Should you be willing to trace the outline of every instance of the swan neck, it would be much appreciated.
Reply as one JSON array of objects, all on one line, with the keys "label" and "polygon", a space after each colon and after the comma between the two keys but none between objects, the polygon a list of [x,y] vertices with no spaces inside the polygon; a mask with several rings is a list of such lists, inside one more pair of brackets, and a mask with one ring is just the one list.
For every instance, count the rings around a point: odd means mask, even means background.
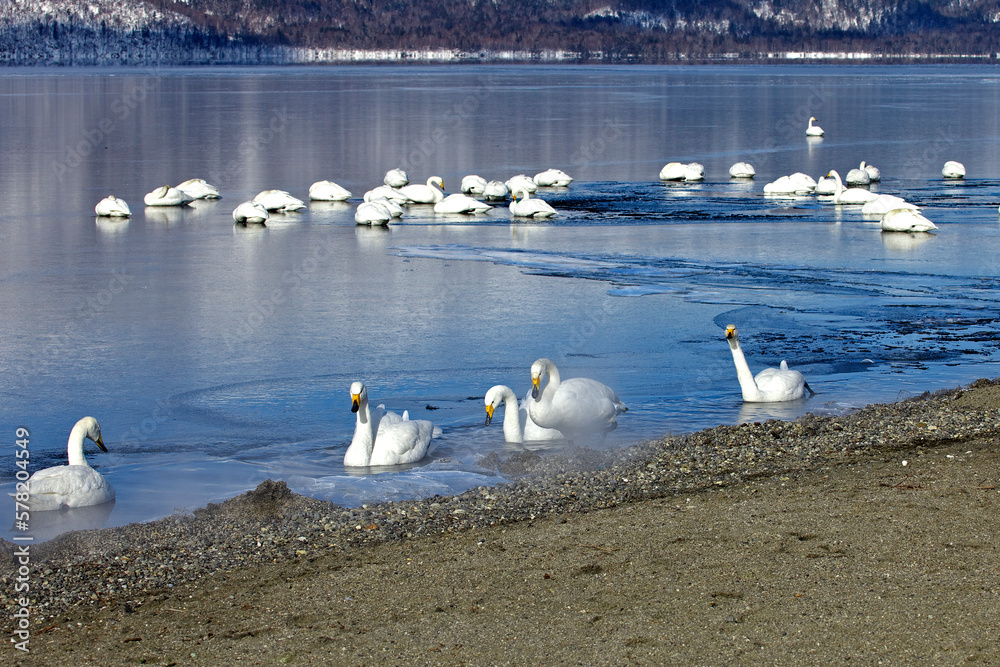
[{"label": "swan neck", "polygon": [[345,455],[345,463],[349,465],[368,465],[374,445],[375,433],[372,421],[370,409],[367,397],[362,397],[357,415],[356,427],[352,442]]},{"label": "swan neck", "polygon": [[513,443],[519,443],[523,441],[523,436],[520,421],[519,407],[517,398],[511,390],[504,393],[504,405],[505,412],[504,417],[503,428],[505,436],[505,441]]},{"label": "swan neck", "polygon": [[736,346],[731,348],[732,353],[737,372],[738,380],[740,384],[744,400],[751,401],[755,400],[759,395],[759,391],[752,373],[745,358],[743,351],[737,342]]},{"label": "swan neck", "polygon": [[67,451],[69,465],[78,465],[89,466],[83,453],[84,443],[87,433],[87,427],[83,422],[78,422],[72,429],[68,440]]}]

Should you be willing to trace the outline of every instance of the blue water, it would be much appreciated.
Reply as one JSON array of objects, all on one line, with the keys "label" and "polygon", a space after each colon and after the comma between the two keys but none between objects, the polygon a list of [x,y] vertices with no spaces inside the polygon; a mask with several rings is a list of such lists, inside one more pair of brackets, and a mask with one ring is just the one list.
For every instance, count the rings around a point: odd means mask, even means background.
[{"label": "blue water", "polygon": [[[498,422],[485,428],[482,396],[492,384],[508,384],[523,396],[535,358],[552,357],[565,377],[591,376],[613,387],[630,408],[602,446],[613,447],[715,425],[847,410],[997,375],[1000,223],[1000,135],[996,70],[984,67],[365,67],[250,70],[0,70],[0,141],[5,159],[0,175],[0,294],[4,432],[12,445],[16,426],[29,429],[32,470],[64,462],[68,429],[84,414],[99,418],[110,454],[88,446],[88,458],[117,488],[115,506],[33,521],[39,537],[79,527],[146,521],[234,496],[268,478],[285,480],[294,491],[348,505],[451,493],[504,480],[477,462],[490,451],[508,451]],[[475,220],[415,207],[388,229],[356,227],[352,215],[361,195],[399,165],[417,182],[439,174],[451,193],[468,172],[499,179],[559,166],[577,179],[568,189],[539,190],[560,213],[549,222],[514,222],[503,205]],[[817,178],[834,168],[844,173],[864,159],[883,170],[878,189],[921,205],[940,230],[921,236],[884,234],[855,207],[836,207],[820,197],[766,198],[761,187],[779,176],[801,170]],[[430,458],[403,469],[346,471],[341,463],[355,426],[347,389],[356,378],[365,381],[374,402],[436,422],[444,432]],[[788,359],[818,394],[807,401],[759,406],[743,405],[723,328],[736,323],[753,371]],[[278,187],[304,199],[310,182],[331,179],[354,191],[353,200],[274,217],[264,229],[233,227],[231,209],[261,190]],[[142,206],[145,192],[200,176],[221,187],[224,199],[170,211]],[[677,160],[705,164],[705,183],[664,185],[656,177],[664,163]],[[93,205],[112,192],[130,203],[134,216],[127,222],[95,220]],[[755,164],[755,181],[731,181],[727,168],[738,159]],[[965,181],[944,182],[939,169],[952,158],[967,165]],[[9,492],[16,468],[11,445],[0,478]],[[803,135],[809,115],[828,132],[818,141]]]}]

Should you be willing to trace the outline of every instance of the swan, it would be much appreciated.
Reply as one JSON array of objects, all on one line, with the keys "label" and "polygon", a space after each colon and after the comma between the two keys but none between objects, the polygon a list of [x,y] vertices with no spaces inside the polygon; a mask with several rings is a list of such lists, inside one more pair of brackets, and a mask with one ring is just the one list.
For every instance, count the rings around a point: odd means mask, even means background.
[{"label": "swan", "polygon": [[394,217],[392,211],[383,203],[387,200],[374,200],[370,202],[362,202],[356,210],[354,218],[357,224],[381,225],[385,225]]},{"label": "swan", "polygon": [[236,223],[245,224],[261,224],[266,222],[269,218],[269,212],[261,205],[252,201],[240,203],[233,212],[233,218]]},{"label": "swan", "polygon": [[501,201],[505,200],[509,197],[510,191],[506,183],[498,180],[491,180],[485,185],[483,193],[484,199],[491,201]]},{"label": "swan", "polygon": [[863,160],[860,164],[860,168],[866,171],[868,174],[870,182],[880,182],[881,178],[881,174],[880,170],[876,167],[872,165],[868,164]]},{"label": "swan", "polygon": [[489,426],[496,410],[502,403],[505,407],[503,429],[505,441],[509,443],[521,443],[525,441],[541,441],[563,439],[563,434],[557,430],[542,428],[533,422],[528,414],[528,406],[531,399],[530,390],[519,406],[517,398],[512,389],[504,385],[497,385],[490,388],[484,398],[485,408],[487,415],[485,425]]},{"label": "swan", "polygon": [[164,185],[149,193],[144,196],[144,203],[148,206],[183,206],[195,200],[182,191],[168,185]]},{"label": "swan", "polygon": [[806,174],[799,172],[794,173],[795,174],[780,177],[774,181],[765,185],[763,189],[764,194],[792,194],[805,195],[813,193],[817,185],[816,181]]},{"label": "swan", "polygon": [[434,212],[439,213],[473,214],[484,213],[493,208],[490,205],[464,194],[455,193],[448,196],[438,203],[434,204]]},{"label": "swan", "polygon": [[326,180],[322,180],[314,183],[308,188],[309,199],[313,201],[344,201],[348,199],[352,196],[351,192],[345,188],[334,182]]},{"label": "swan", "polygon": [[386,199],[401,204],[406,204],[410,203],[409,198],[397,189],[390,186],[383,185],[372,189],[366,192],[363,196],[364,201],[373,201],[379,199]]},{"label": "swan", "polygon": [[217,187],[213,186],[203,179],[197,178],[187,180],[175,187],[180,190],[195,200],[204,199],[218,199],[222,197]]},{"label": "swan", "polygon": [[85,439],[90,439],[104,452],[108,451],[102,440],[100,426],[95,418],[87,416],[79,420],[71,431],[67,445],[68,465],[50,467],[38,471],[27,481],[30,497],[29,504],[32,510],[41,511],[99,505],[115,499],[115,491],[108,481],[88,464],[83,452]]},{"label": "swan", "polygon": [[863,188],[844,188],[840,175],[837,171],[832,170],[828,173],[827,177],[835,179],[836,183],[836,188],[833,198],[833,204],[863,204],[878,198],[880,195]]},{"label": "swan", "polygon": [[483,194],[487,184],[487,180],[477,175],[468,175],[462,178],[460,192],[467,194]]},{"label": "swan", "polygon": [[729,173],[731,178],[754,178],[756,174],[754,167],[750,164],[746,162],[737,162],[730,167]]},{"label": "swan", "polygon": [[861,185],[869,185],[871,181],[869,173],[864,168],[864,161],[859,168],[854,168],[849,170],[843,181],[848,185],[852,185],[856,186]]},{"label": "swan", "polygon": [[266,190],[257,194],[252,201],[261,205],[270,212],[290,212],[304,210],[306,206],[304,202],[285,191],[279,190]]},{"label": "swan", "polygon": [[945,179],[960,179],[965,177],[966,173],[965,166],[961,163],[954,161],[947,161],[942,168],[942,174]]},{"label": "swan", "polygon": [[551,168],[537,174],[533,178],[536,185],[544,187],[566,187],[570,185],[574,179],[560,169]]},{"label": "swan", "polygon": [[[553,362],[545,357],[535,361],[531,367],[532,388],[531,399],[528,404],[528,414],[533,422],[539,426],[558,430],[565,435],[583,435],[600,431],[605,434],[617,426],[617,417],[628,409],[611,388],[595,380],[587,378],[572,378],[562,382],[558,370]],[[543,376],[547,376],[547,382],[542,386]]]},{"label": "swan", "polygon": [[823,129],[819,126],[813,124],[818,120],[814,117],[809,117],[806,133],[807,136],[823,136],[825,133]]},{"label": "swan", "polygon": [[751,402],[779,402],[793,400],[803,397],[806,391],[813,393],[800,372],[788,369],[786,361],[782,360],[778,369],[767,368],[758,373],[756,377],[752,375],[740,346],[737,328],[731,324],[726,327],[726,335],[735,363],[744,401]]},{"label": "swan", "polygon": [[906,208],[914,210],[918,210],[917,206],[904,200],[898,196],[883,194],[872,200],[865,203],[862,209],[862,214],[868,216],[872,216],[876,215],[881,216],[893,209]]},{"label": "swan", "polygon": [[519,174],[508,179],[505,183],[506,186],[511,193],[517,192],[520,188],[532,194],[535,193],[537,189],[537,185],[533,179],[523,174]]},{"label": "swan", "polygon": [[[538,198],[531,198],[529,193],[526,190],[520,189],[514,192],[514,199],[509,205],[509,209],[512,215],[516,217],[546,218],[554,216],[557,212],[553,207],[543,200]],[[516,199],[519,195],[523,197],[521,200]]]},{"label": "swan", "polygon": [[406,197],[410,201],[414,203],[433,204],[444,200],[443,179],[438,176],[432,176],[426,180],[426,185],[418,184],[404,185],[397,190]]},{"label": "swan", "polygon": [[814,193],[816,194],[833,195],[836,191],[836,180],[826,176],[818,178]]},{"label": "swan", "polygon": [[350,446],[345,454],[344,465],[349,467],[398,465],[416,462],[425,457],[431,438],[441,436],[441,429],[427,420],[410,420],[405,410],[402,416],[392,412],[385,412],[384,406],[379,405],[373,413],[369,407],[367,390],[364,383],[355,381],[351,386],[352,409],[357,415],[355,432]]},{"label": "swan", "polygon": [[674,180],[696,181],[704,180],[704,167],[698,163],[692,163],[684,164],[677,162],[672,162],[666,164],[660,171],[659,176],[661,180],[676,181]]},{"label": "swan", "polygon": [[881,217],[880,226],[883,232],[927,232],[931,230],[938,229],[936,225],[916,210],[905,208],[899,208],[888,211]]},{"label": "swan", "polygon": [[394,188],[399,188],[409,184],[408,176],[405,171],[400,168],[389,169],[385,175],[383,181],[385,185]]},{"label": "swan", "polygon": [[96,215],[104,217],[131,217],[131,212],[129,206],[125,201],[112,195],[105,198],[98,202],[95,208]]}]

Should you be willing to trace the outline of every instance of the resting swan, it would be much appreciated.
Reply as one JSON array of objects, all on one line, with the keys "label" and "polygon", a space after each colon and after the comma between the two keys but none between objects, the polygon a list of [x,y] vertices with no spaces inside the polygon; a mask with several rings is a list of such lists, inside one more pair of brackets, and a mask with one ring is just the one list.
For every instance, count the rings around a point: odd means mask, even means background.
[{"label": "resting swan", "polygon": [[[516,217],[549,218],[557,214],[556,210],[549,204],[543,200],[538,198],[531,198],[529,193],[523,189],[519,189],[514,192],[514,199],[509,205],[509,209],[512,215]],[[522,199],[516,199],[520,195]]]},{"label": "resting swan", "polygon": [[885,194],[864,204],[862,208],[862,214],[866,216],[873,215],[881,216],[891,210],[901,208],[908,208],[914,210],[918,210],[917,206],[897,196]]},{"label": "resting swan", "polygon": [[807,136],[823,136],[825,133],[823,129],[820,126],[812,124],[818,120],[814,117],[809,117],[806,133]]},{"label": "resting swan", "polygon": [[398,188],[409,184],[408,174],[400,168],[395,168],[387,171],[383,181],[385,185],[394,188]]},{"label": "resting swan", "polygon": [[182,191],[168,185],[164,185],[149,193],[144,196],[144,202],[146,206],[184,206],[195,199]]},{"label": "resting swan", "polygon": [[402,186],[397,190],[411,202],[425,204],[434,204],[444,199],[443,180],[440,176],[430,176],[424,185],[420,184],[413,184]]},{"label": "resting swan", "polygon": [[345,455],[344,465],[349,467],[398,465],[416,462],[425,457],[431,439],[441,435],[441,429],[426,420],[410,420],[405,410],[402,416],[392,412],[385,412],[384,406],[378,406],[374,413],[370,410],[366,386],[359,381],[351,384],[352,412],[357,413],[356,427],[352,442]]},{"label": "resting swan", "polygon": [[259,204],[270,212],[286,212],[299,211],[305,209],[306,205],[303,201],[291,195],[287,191],[277,190],[266,190],[257,194],[252,201]]},{"label": "resting swan", "polygon": [[206,199],[218,199],[222,197],[217,187],[213,186],[203,179],[197,178],[187,180],[175,187],[180,190],[190,197],[195,200]]},{"label": "resting swan", "polygon": [[95,212],[97,216],[108,217],[130,217],[131,213],[130,208],[124,200],[112,195],[101,200],[95,207]]},{"label": "resting swan", "polygon": [[[616,417],[628,409],[611,388],[595,380],[587,378],[572,378],[562,382],[557,368],[551,360],[543,358],[535,361],[531,367],[532,391],[528,407],[528,414],[533,422],[539,426],[558,430],[568,437],[575,435],[585,435],[597,432],[604,434],[617,427]],[[542,386],[542,377],[547,377],[548,381]]]},{"label": "resting swan", "polygon": [[510,191],[505,182],[497,180],[490,180],[485,186],[483,192],[484,199],[488,201],[500,201],[505,200],[509,197]]},{"label": "resting swan", "polygon": [[434,212],[439,213],[472,214],[485,213],[492,209],[492,206],[465,194],[455,193],[446,197],[441,201],[434,205]]},{"label": "resting swan", "polygon": [[567,187],[572,183],[574,179],[560,169],[551,168],[537,174],[533,177],[533,181],[539,186],[546,187]]},{"label": "resting swan", "polygon": [[88,416],[81,419],[74,426],[70,434],[67,447],[68,465],[49,467],[34,473],[28,481],[30,496],[29,505],[33,511],[57,510],[63,508],[75,508],[102,504],[116,499],[114,489],[101,474],[89,466],[83,453],[84,439],[91,439],[104,452],[108,452],[102,440],[100,426],[96,419]]},{"label": "resting swan", "polygon": [[881,230],[887,232],[927,232],[938,228],[935,224],[916,210],[907,208],[897,208],[886,212],[882,217],[880,223]]},{"label": "resting swan", "polygon": [[754,167],[750,164],[746,162],[737,162],[730,167],[729,173],[731,178],[754,178],[756,173]]},{"label": "resting swan", "polygon": [[243,224],[264,224],[269,218],[269,212],[261,205],[252,201],[242,202],[233,212],[233,218],[236,223]]},{"label": "resting swan", "polygon": [[388,200],[374,200],[370,202],[362,202],[356,210],[354,218],[357,224],[380,225],[385,225],[389,223],[393,217],[393,212],[387,207]]},{"label": "resting swan", "polygon": [[310,200],[315,201],[344,201],[350,198],[352,194],[350,191],[336,183],[328,180],[322,180],[316,182],[311,185],[308,192]]},{"label": "resting swan", "polygon": [[483,194],[487,183],[486,178],[473,174],[463,177],[461,182],[460,191],[466,194]]},{"label": "resting swan", "polygon": [[729,324],[726,329],[726,335],[735,363],[744,401],[751,402],[778,402],[794,400],[803,397],[806,391],[813,393],[800,372],[788,369],[786,361],[782,360],[778,369],[766,368],[753,377],[739,343],[737,327]]},{"label": "resting swan", "polygon": [[562,439],[562,433],[557,430],[543,428],[534,423],[528,414],[528,405],[531,400],[530,390],[519,407],[517,398],[512,389],[504,385],[497,385],[490,388],[484,397],[485,409],[487,415],[485,425],[489,426],[493,418],[495,411],[502,403],[505,407],[503,429],[505,441],[509,443],[521,443],[525,441],[541,441]]},{"label": "resting swan", "polygon": [[878,198],[878,194],[863,188],[845,188],[838,172],[832,169],[826,177],[833,178],[836,182],[836,188],[833,197],[833,204],[863,204]]},{"label": "resting swan", "polygon": [[947,161],[942,168],[942,174],[945,179],[959,179],[964,178],[966,174],[966,170],[964,165],[956,161]]}]

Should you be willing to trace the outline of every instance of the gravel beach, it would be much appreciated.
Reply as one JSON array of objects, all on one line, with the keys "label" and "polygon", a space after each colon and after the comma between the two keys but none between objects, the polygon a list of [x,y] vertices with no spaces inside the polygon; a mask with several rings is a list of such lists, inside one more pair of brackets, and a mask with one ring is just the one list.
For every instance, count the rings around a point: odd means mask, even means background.
[{"label": "gravel beach", "polygon": [[[152,523],[68,534],[30,549],[30,654],[8,645],[3,664],[34,665],[234,664],[455,665],[659,665],[1000,664],[1000,382],[981,379],[967,387],[864,408],[848,415],[719,427],[608,453],[583,449],[570,457],[542,457],[526,452],[481,460],[513,481],[448,497],[346,508],[292,494],[282,482],[269,482],[230,501]],[[1,541],[0,596],[12,637],[18,610],[16,545]]]}]

